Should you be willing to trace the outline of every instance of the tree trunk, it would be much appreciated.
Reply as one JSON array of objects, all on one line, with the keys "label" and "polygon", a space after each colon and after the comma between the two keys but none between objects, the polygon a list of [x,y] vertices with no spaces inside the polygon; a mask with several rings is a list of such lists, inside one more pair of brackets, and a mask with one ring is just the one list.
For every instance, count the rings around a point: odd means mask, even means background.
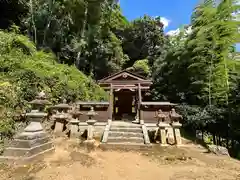
[{"label": "tree trunk", "polygon": [[219,135],[218,138],[218,145],[221,145],[221,139]]},{"label": "tree trunk", "polygon": [[216,136],[214,132],[213,135],[213,142],[216,146]]},{"label": "tree trunk", "polygon": [[47,33],[49,29],[52,19],[52,13],[53,9],[52,11],[53,5],[55,2],[54,0],[49,0],[49,11],[50,11],[47,24],[44,30],[43,45],[46,46],[46,43]]},{"label": "tree trunk", "polygon": [[[83,37],[84,39],[85,30],[87,22],[88,7],[88,3],[89,2],[85,1],[86,5],[85,4],[86,8],[85,6],[84,18],[83,25],[80,35],[80,40],[82,43]],[[77,54],[75,65],[78,69],[79,67],[79,66],[82,50],[82,45],[79,46],[81,46]]]},{"label": "tree trunk", "polygon": [[34,40],[33,40],[36,45],[37,45],[37,32],[34,19],[33,8],[33,0],[30,0],[30,8],[31,18],[33,29],[34,33],[33,31],[34,35],[32,36],[34,36]]}]

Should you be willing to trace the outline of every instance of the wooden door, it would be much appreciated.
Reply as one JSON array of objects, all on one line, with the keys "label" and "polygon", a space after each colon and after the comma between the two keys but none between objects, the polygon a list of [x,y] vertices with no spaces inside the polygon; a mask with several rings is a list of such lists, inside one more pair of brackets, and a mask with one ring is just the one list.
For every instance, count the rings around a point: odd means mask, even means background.
[{"label": "wooden door", "polygon": [[115,107],[114,105],[115,111],[114,109],[115,119],[117,120],[121,120],[124,114],[127,115],[132,116],[133,112],[133,97],[134,97],[132,93],[127,91],[122,91],[115,94]]}]

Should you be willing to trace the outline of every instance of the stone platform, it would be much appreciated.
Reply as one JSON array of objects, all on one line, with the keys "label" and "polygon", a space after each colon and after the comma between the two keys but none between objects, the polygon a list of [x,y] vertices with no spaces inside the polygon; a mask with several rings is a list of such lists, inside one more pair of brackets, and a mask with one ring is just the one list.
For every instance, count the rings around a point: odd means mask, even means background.
[{"label": "stone platform", "polygon": [[54,151],[54,146],[50,138],[46,132],[41,132],[31,133],[31,135],[27,135],[25,131],[19,135],[15,137],[13,141],[8,145],[4,151],[3,156],[0,156],[0,160],[3,161],[27,161],[31,161],[41,155],[50,152]]},{"label": "stone platform", "polygon": [[100,144],[100,148],[105,149],[143,149],[148,148],[151,146],[148,135],[145,125],[135,124],[128,122],[118,121],[114,121],[107,125],[106,126],[103,136],[102,143]]}]

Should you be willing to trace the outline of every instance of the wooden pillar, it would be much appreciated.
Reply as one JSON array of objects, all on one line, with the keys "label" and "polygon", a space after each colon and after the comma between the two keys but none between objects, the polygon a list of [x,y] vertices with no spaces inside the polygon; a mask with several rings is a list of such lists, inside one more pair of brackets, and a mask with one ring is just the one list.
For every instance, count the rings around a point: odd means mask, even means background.
[{"label": "wooden pillar", "polygon": [[140,124],[143,124],[140,122],[144,119],[142,119],[143,117],[141,107],[142,98],[141,89],[141,85],[142,84],[138,83],[138,100],[139,98],[138,102],[138,106],[139,118]]},{"label": "wooden pillar", "polygon": [[111,83],[110,87],[109,98],[109,111],[108,109],[109,116],[109,120],[112,120],[113,108],[113,86]]}]

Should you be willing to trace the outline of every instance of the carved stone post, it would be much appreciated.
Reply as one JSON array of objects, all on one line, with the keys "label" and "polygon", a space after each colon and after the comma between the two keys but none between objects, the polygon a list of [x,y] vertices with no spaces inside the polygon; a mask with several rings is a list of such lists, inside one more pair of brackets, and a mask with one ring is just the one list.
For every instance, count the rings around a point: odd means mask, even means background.
[{"label": "carved stone post", "polygon": [[91,110],[86,114],[89,116],[89,120],[87,121],[88,127],[88,135],[87,140],[91,140],[93,139],[94,131],[94,125],[96,122],[96,120],[92,119],[93,117],[97,115],[97,113],[95,112],[93,107],[91,107]]},{"label": "carved stone post", "polygon": [[166,133],[166,127],[170,126],[166,123],[164,122],[159,122],[158,127],[159,125],[160,137],[161,144],[159,145],[163,146],[167,146],[167,143],[166,138],[167,140]]},{"label": "carved stone post", "polygon": [[76,137],[80,136],[79,135],[79,120],[77,119],[72,119],[70,122],[70,132],[71,132],[70,136],[71,138]]},{"label": "carved stone post", "polygon": [[182,143],[181,137],[180,128],[182,125],[181,123],[177,122],[173,122],[172,124],[174,131],[174,136],[176,145],[181,145]]},{"label": "carved stone post", "polygon": [[63,103],[61,103],[52,107],[53,110],[57,110],[57,113],[53,115],[53,117],[55,120],[55,124],[54,133],[57,135],[63,135],[63,132],[64,128],[69,121],[70,116],[68,112],[71,108],[72,107],[68,105],[66,99],[63,99]]},{"label": "carved stone post", "polygon": [[64,126],[66,123],[68,117],[65,113],[61,112],[63,113],[56,112],[58,113],[53,116],[55,120],[55,124],[54,133],[56,135],[62,135]]},{"label": "carved stone post", "polygon": [[94,125],[96,122],[96,120],[89,120],[87,121],[88,127],[88,131],[87,140],[92,140],[94,135]]},{"label": "carved stone post", "polygon": [[162,111],[160,108],[156,113],[155,119],[156,117],[158,121],[157,124],[157,125],[159,128],[156,133],[156,137],[157,137],[159,132],[160,134],[160,145],[162,146],[166,146],[167,144],[166,138],[167,140],[166,133],[166,128],[170,126],[168,124],[164,122],[166,118],[166,116]]},{"label": "carved stone post", "polygon": [[93,139],[94,133],[94,125],[96,122],[96,120],[91,119],[96,115],[98,114],[94,111],[93,107],[91,107],[91,110],[86,114],[89,116],[89,120],[87,120],[88,128],[87,140],[85,142],[84,140],[85,147],[88,151],[95,150],[96,146],[95,145],[95,140]]},{"label": "carved stone post", "polygon": [[175,139],[173,129],[168,123],[168,126],[166,127],[167,133],[167,143],[171,145],[174,145],[175,143]]},{"label": "carved stone post", "polygon": [[73,137],[78,137],[79,135],[79,126],[80,120],[79,122],[80,117],[82,114],[77,106],[78,105],[73,105],[73,107],[70,113],[72,115],[71,118],[70,123],[69,121],[70,125],[70,135],[71,139]]},{"label": "carved stone post", "polygon": [[170,113],[170,118],[171,116],[172,123],[171,123],[173,128],[174,134],[175,144],[177,145],[181,145],[182,142],[181,141],[180,127],[182,126],[179,122],[180,119],[182,119],[182,116],[180,114],[176,113],[175,109],[172,109]]}]

